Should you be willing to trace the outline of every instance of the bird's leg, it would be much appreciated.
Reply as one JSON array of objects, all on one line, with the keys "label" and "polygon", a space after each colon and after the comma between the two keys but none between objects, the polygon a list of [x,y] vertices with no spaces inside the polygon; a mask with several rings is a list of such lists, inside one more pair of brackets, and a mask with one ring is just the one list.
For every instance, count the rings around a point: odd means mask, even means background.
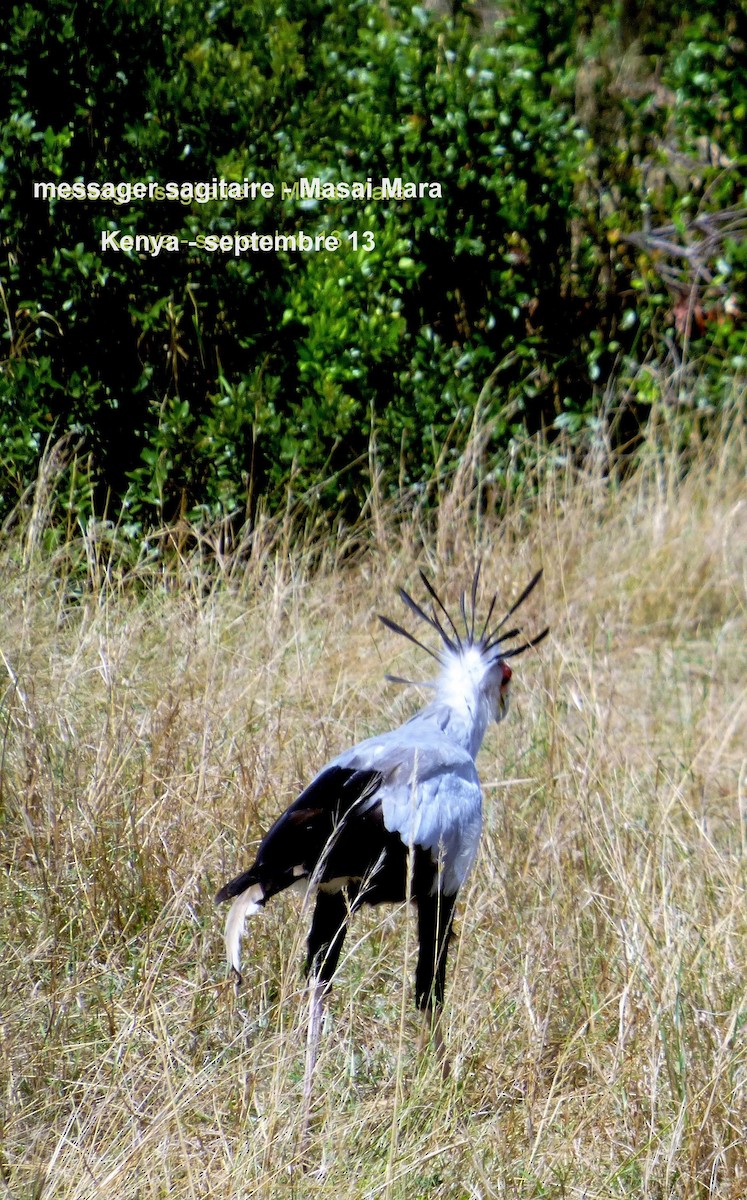
[{"label": "bird's leg", "polygon": [[451,936],[456,896],[448,896],[436,891],[435,895],[428,894],[417,897],[418,918],[419,950],[416,972],[416,1003],[422,1014],[423,1023],[418,1044],[421,1051],[431,1042],[435,1050],[444,1080],[450,1075],[450,1067],[446,1054],[441,1024],[448,945]]},{"label": "bird's leg", "polygon": [[316,976],[312,976],[309,986],[309,1002],[304,1076],[302,1098],[302,1116],[300,1134],[300,1155],[304,1156],[308,1147],[310,1127],[312,1092],[323,1019],[324,999],[328,986]]},{"label": "bird's leg", "polygon": [[429,1006],[421,1010],[421,1026],[417,1044],[418,1051],[421,1055],[431,1044],[441,1069],[441,1074],[444,1081],[450,1077],[451,1067],[447,1054],[441,1025],[442,1019],[442,1006]]},{"label": "bird's leg", "polygon": [[306,968],[309,979],[309,1001],[306,1050],[302,1100],[302,1114],[300,1140],[301,1152],[303,1156],[308,1148],[310,1132],[312,1093],[322,1027],[325,998],[330,989],[331,981],[337,966],[345,937],[350,909],[349,899],[343,891],[328,893],[319,890],[307,945],[308,951]]}]

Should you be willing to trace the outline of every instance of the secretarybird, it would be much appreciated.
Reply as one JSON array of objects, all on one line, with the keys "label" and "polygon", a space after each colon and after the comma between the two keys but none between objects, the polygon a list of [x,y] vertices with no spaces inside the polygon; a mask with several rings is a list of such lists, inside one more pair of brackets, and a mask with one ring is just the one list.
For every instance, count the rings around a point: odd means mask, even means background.
[{"label": "secretarybird", "polygon": [[500,622],[490,629],[497,598],[493,597],[480,633],[476,633],[476,605],[480,571],[478,566],[472,582],[470,607],[461,595],[461,630],[422,571],[430,612],[400,588],[401,601],[440,639],[437,651],[429,648],[403,627],[381,615],[384,625],[417,645],[440,664],[438,679],[426,685],[435,691],[435,699],[398,728],[367,739],[329,761],[263,837],[254,864],[218,891],[217,902],[232,900],[224,933],[228,961],[240,981],[240,945],[246,917],[257,912],[272,896],[295,884],[314,891],[316,901],[308,942],[306,970],[312,981],[304,1090],[307,1110],[321,1024],[322,1004],[338,964],[350,917],[360,905],[411,900],[417,907],[419,947],[415,978],[415,1000],[434,1034],[437,1049],[444,1064],[438,1017],[443,1000],[447,952],[457,896],[473,865],[481,833],[481,789],[474,761],[490,721],[500,722],[508,712],[511,671],[507,661],[541,642],[548,629],[527,640],[518,627],[503,631],[508,620],[533,590],[542,572],[537,572]]}]

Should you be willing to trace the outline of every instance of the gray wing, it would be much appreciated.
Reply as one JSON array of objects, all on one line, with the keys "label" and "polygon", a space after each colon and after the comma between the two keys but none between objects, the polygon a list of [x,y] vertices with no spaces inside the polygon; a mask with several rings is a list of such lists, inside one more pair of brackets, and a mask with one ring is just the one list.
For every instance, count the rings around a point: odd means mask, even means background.
[{"label": "gray wing", "polygon": [[385,828],[400,835],[404,844],[426,848],[442,870],[438,885],[445,894],[455,894],[466,878],[475,859],[482,827],[481,789],[474,762],[470,754],[427,723],[411,722],[387,734],[369,739],[340,755],[331,765],[380,773],[382,783],[370,803],[381,803]]}]

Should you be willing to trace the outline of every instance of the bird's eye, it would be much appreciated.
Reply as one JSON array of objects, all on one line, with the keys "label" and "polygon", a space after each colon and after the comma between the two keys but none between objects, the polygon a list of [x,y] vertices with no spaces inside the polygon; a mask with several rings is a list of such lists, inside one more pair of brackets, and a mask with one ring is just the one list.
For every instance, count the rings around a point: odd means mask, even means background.
[{"label": "bird's eye", "polygon": [[508,664],[504,662],[502,665],[502,685],[507,685],[512,677],[512,672]]}]

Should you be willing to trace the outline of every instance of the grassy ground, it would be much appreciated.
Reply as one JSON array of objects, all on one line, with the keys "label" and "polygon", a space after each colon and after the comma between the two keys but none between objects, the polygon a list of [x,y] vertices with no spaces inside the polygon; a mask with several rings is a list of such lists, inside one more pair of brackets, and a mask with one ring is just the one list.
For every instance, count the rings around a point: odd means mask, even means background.
[{"label": "grassy ground", "polygon": [[[0,721],[2,728],[0,812],[0,1195],[58,1200],[282,1197],[743,1197],[747,1191],[747,934],[746,462],[743,430],[698,449],[688,477],[653,441],[636,476],[619,486],[603,470],[573,471],[549,454],[538,471],[536,495],[519,488],[498,519],[487,494],[483,518],[474,520],[469,465],[442,501],[438,529],[424,539],[416,517],[396,523],[375,503],[367,529],[325,540],[313,532],[290,554],[287,523],[263,526],[243,556],[209,575],[205,547],[193,548],[160,574],[143,564],[124,575],[106,529],[48,547],[45,480],[0,551]],[[480,760],[487,822],[479,861],[460,903],[444,1020],[455,1073],[445,1085],[431,1055],[418,1060],[410,999],[416,931],[406,913],[378,911],[358,917],[342,967],[320,1059],[309,1172],[296,1170],[305,1011],[300,968],[306,919],[299,897],[280,898],[252,925],[245,943],[246,980],[236,996],[223,964],[222,922],[211,896],[228,875],[247,863],[263,829],[329,755],[411,713],[419,696],[384,682],[385,671],[425,673],[429,664],[375,621],[377,610],[402,618],[394,587],[416,584],[416,565],[425,565],[453,599],[470,578],[476,554],[484,558],[484,598],[496,587],[508,602],[540,563],[546,575],[526,614],[531,629],[549,620],[552,638],[516,663],[510,719],[487,736]]]}]

